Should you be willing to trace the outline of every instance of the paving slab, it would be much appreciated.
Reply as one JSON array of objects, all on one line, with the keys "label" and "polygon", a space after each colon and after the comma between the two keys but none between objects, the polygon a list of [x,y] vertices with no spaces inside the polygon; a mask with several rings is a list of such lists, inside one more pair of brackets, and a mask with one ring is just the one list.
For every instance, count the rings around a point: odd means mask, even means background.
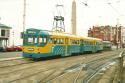
[{"label": "paving slab", "polygon": [[13,59],[22,58],[22,52],[0,52],[0,60],[4,60]]}]

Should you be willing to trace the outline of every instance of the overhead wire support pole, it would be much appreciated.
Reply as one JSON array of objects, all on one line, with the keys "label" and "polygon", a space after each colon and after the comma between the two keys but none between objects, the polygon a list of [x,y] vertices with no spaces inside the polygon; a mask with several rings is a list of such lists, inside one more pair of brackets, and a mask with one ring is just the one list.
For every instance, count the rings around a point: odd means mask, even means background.
[{"label": "overhead wire support pole", "polygon": [[117,36],[116,34],[117,42],[117,49],[118,51],[119,42],[118,44],[119,38],[118,40],[119,31],[118,33],[119,29],[119,19],[117,17],[117,23],[116,28]]},{"label": "overhead wire support pole", "polygon": [[26,0],[24,0],[23,5],[23,34],[22,32],[23,43],[23,45],[25,40],[23,39],[25,39],[24,36],[25,31],[26,19]]},{"label": "overhead wire support pole", "polygon": [[25,31],[26,19],[26,0],[24,0],[23,9],[23,33]]}]

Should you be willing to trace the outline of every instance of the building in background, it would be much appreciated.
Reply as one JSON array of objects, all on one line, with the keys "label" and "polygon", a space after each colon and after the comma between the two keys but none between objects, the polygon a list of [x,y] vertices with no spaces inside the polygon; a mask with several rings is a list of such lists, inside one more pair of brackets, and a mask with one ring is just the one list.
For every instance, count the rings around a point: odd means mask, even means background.
[{"label": "building in background", "polygon": [[120,46],[124,44],[125,44],[125,27],[121,26],[112,26],[106,25],[108,26],[94,26],[88,30],[88,36],[90,37],[99,38],[105,41],[110,41],[115,45],[120,44]]},{"label": "building in background", "polygon": [[125,48],[125,28],[125,27],[121,27],[121,44],[123,44]]},{"label": "building in background", "polygon": [[5,47],[9,45],[9,41],[10,31],[11,27],[5,25],[0,23],[0,48],[3,47]]}]

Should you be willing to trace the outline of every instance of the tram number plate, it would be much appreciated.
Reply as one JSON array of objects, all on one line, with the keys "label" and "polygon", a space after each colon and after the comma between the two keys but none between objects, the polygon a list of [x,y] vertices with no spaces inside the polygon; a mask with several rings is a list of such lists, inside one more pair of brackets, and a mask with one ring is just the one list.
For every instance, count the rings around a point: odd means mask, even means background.
[{"label": "tram number plate", "polygon": [[34,49],[32,48],[27,49],[30,51],[34,51]]}]

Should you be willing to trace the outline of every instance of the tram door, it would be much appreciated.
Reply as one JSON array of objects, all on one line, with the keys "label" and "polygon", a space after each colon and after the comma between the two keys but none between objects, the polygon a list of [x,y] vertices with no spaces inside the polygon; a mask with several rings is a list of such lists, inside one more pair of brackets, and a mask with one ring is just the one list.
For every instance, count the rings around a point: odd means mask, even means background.
[{"label": "tram door", "polygon": [[84,51],[84,45],[83,40],[80,40],[80,52],[83,53]]},{"label": "tram door", "polygon": [[68,38],[66,38],[65,41],[65,56],[69,55],[68,54]]},{"label": "tram door", "polygon": [[93,52],[96,52],[96,41],[93,41]]}]

